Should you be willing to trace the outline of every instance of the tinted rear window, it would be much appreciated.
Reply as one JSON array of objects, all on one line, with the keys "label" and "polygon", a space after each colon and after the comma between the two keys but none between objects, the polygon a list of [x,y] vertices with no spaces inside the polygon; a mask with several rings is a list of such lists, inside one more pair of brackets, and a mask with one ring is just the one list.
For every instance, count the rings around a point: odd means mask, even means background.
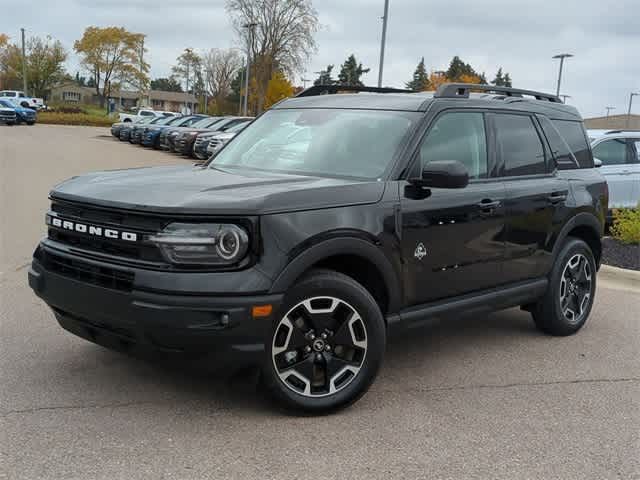
[{"label": "tinted rear window", "polygon": [[542,174],[547,172],[544,148],[531,117],[522,115],[496,114],[494,120],[496,131],[496,139],[499,157],[505,163],[505,176],[513,176]]},{"label": "tinted rear window", "polygon": [[[585,131],[581,122],[560,120],[553,120],[553,123],[571,150],[581,169],[582,168],[593,168],[593,161]],[[559,168],[576,168],[575,163],[572,167],[565,163],[564,165],[559,165]]]}]

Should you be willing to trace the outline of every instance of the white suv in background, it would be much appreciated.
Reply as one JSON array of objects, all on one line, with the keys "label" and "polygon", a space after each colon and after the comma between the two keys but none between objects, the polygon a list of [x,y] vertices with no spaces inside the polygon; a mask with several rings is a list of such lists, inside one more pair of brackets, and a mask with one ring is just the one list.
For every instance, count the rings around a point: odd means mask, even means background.
[{"label": "white suv in background", "polygon": [[601,162],[601,171],[607,181],[609,188],[609,209],[637,207],[640,201],[640,131],[611,130],[607,131],[595,130],[589,130],[588,134],[591,142],[594,160]]}]

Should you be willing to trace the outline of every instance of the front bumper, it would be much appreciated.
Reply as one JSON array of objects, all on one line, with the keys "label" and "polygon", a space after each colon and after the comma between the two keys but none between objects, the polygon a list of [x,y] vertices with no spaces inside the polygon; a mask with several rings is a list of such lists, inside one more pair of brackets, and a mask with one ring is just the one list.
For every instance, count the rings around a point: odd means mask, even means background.
[{"label": "front bumper", "polygon": [[[45,247],[39,246],[28,274],[29,284],[36,294],[50,306],[62,327],[80,337],[111,349],[132,353],[175,352],[196,355],[224,369],[240,368],[260,362],[271,330],[272,317],[252,318],[252,306],[273,305],[272,315],[276,314],[282,301],[282,295],[230,295],[180,294],[136,289],[135,285],[125,290],[92,282],[86,272],[84,277],[46,267]],[[102,275],[109,264],[82,259]],[[155,272],[165,280],[168,272]]]}]

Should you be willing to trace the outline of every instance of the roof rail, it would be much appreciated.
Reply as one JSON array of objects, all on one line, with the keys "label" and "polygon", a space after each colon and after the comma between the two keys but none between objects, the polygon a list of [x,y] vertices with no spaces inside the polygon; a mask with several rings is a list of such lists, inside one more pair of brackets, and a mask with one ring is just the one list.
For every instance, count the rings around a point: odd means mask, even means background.
[{"label": "roof rail", "polygon": [[295,97],[301,97],[314,96],[347,92],[391,93],[417,93],[412,90],[399,89],[387,87],[373,87],[349,85],[314,85],[298,93]]},{"label": "roof rail", "polygon": [[531,96],[538,100],[543,100],[556,103],[563,103],[558,96],[534,91],[505,87],[489,85],[457,83],[447,83],[440,86],[436,91],[435,98],[468,98],[471,91],[479,91],[487,93],[495,93],[504,95],[510,97],[523,97],[524,95]]},{"label": "roof rail", "polygon": [[640,130],[636,129],[618,129],[616,130],[610,130],[605,132],[605,135],[621,133],[625,133],[629,132],[634,133],[640,132]]}]

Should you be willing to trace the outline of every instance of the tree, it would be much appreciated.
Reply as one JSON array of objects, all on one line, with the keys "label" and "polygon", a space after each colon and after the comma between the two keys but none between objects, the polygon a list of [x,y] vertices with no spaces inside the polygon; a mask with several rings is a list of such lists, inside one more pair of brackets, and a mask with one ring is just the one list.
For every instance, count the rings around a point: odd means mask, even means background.
[{"label": "tree", "polygon": [[450,63],[448,70],[445,72],[445,76],[452,82],[460,82],[463,75],[474,76],[480,78],[476,71],[472,68],[470,64],[463,62],[458,56],[454,56]]},{"label": "tree", "polygon": [[[227,0],[226,7],[235,30],[243,46],[248,46],[251,53],[251,76],[255,74],[257,95],[257,114],[263,110],[268,85],[275,71],[280,71],[291,76],[295,73],[302,73],[305,65],[316,48],[314,36],[319,27],[318,15],[310,0]],[[255,28],[245,28],[249,24],[256,24]]]},{"label": "tree", "polygon": [[422,57],[415,70],[411,81],[406,83],[406,88],[411,90],[418,91],[425,91],[431,89],[429,78],[429,76],[426,71],[424,57]]},{"label": "tree", "polygon": [[282,72],[276,71],[269,82],[265,100],[264,107],[268,108],[279,101],[285,98],[290,97],[294,94],[294,87]]},{"label": "tree", "polygon": [[362,64],[357,62],[354,54],[351,54],[342,65],[338,78],[338,83],[341,85],[363,86],[364,85],[360,79],[362,75],[369,72],[370,68],[363,68]]},{"label": "tree", "polygon": [[109,91],[111,79],[117,79],[122,83],[134,85],[142,91],[147,87],[149,80],[148,76],[149,66],[143,59],[145,50],[143,46],[145,35],[130,32],[121,27],[87,27],[81,39],[74,42],[74,50],[80,55],[81,65],[89,72],[95,83],[96,92],[102,106]]},{"label": "tree", "polygon": [[512,81],[509,73],[506,73],[504,77],[504,86],[507,87],[511,88],[512,86]]},{"label": "tree", "polygon": [[333,85],[337,82],[332,78],[332,71],[335,65],[327,65],[326,69],[319,72],[318,78],[314,81],[314,85]]},{"label": "tree", "polygon": [[[66,61],[67,54],[61,43],[53,40],[49,36],[44,39],[37,37],[29,37],[26,42],[25,49],[25,68],[27,76],[27,85],[28,93],[34,96],[41,97],[46,96],[51,87],[65,78],[64,62]],[[0,75],[4,79],[1,83],[21,88],[23,83],[23,61],[21,49],[18,45],[9,44],[6,36],[2,41],[4,46],[0,47]]]},{"label": "tree", "polygon": [[203,63],[205,74],[205,89],[213,98],[216,110],[221,112],[229,107],[226,105],[227,99],[232,92],[232,84],[237,73],[242,66],[242,59],[239,53],[234,49],[212,49],[203,56]]},{"label": "tree", "polygon": [[172,78],[176,81],[181,82],[183,79],[185,83],[185,91],[190,92],[195,91],[194,86],[197,82],[197,73],[201,70],[202,64],[202,60],[200,56],[190,48],[186,48],[181,55],[177,57],[176,64],[172,68]]},{"label": "tree", "polygon": [[151,80],[150,84],[150,88],[153,90],[167,91],[174,92],[184,92],[180,84],[177,80],[173,78],[168,78],[162,77]]}]

